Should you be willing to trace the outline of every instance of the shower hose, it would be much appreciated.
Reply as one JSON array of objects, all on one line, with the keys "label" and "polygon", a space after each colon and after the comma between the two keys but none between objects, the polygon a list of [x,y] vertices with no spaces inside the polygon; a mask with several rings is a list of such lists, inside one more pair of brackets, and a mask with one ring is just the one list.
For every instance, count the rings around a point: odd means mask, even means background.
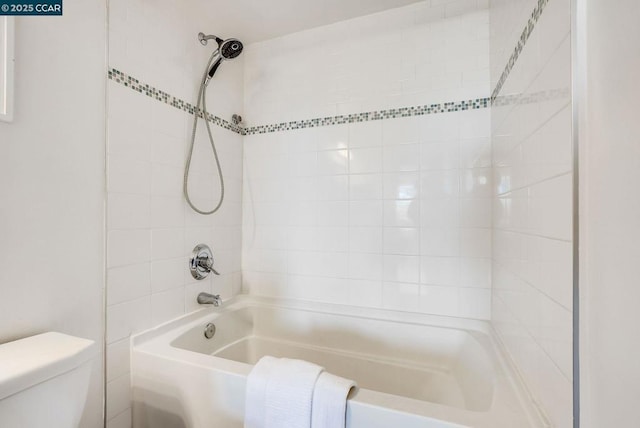
[{"label": "shower hose", "polygon": [[[214,51],[209,60],[202,79],[199,89],[191,136],[190,145],[186,162],[183,183],[183,190],[185,198],[190,207],[196,212],[203,215],[211,215],[219,210],[224,199],[225,187],[221,166],[214,139],[212,133],[208,119],[208,114],[206,106],[206,90],[211,79],[208,76],[208,72],[218,51]],[[215,207],[210,211],[202,210],[195,206],[190,198],[188,188],[188,181],[195,142],[197,128],[197,124],[201,112],[205,123],[208,135],[215,161],[219,178],[220,186],[220,195],[219,200]]]}]

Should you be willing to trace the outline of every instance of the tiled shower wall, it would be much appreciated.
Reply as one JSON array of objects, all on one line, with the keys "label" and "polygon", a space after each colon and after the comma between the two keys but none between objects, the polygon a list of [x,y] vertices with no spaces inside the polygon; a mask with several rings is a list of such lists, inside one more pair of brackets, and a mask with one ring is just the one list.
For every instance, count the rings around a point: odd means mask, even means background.
[{"label": "tiled shower wall", "polygon": [[[475,1],[424,2],[247,46],[245,62],[245,110],[249,126],[383,110],[381,119],[347,123],[342,118],[327,119],[332,125],[245,136],[245,155],[243,244],[243,291],[258,295],[299,298],[383,308],[486,319],[490,317],[491,259],[491,196],[490,117],[488,108],[397,118],[389,109],[474,99],[489,96],[489,28],[486,4]],[[300,123],[282,126],[296,129]]]},{"label": "tiled shower wall", "polygon": [[[226,199],[220,211],[212,216],[196,215],[186,204],[182,195],[183,171],[193,115],[162,101],[162,92],[194,105],[201,74],[213,47],[202,47],[196,38],[198,31],[210,31],[212,22],[204,23],[197,14],[199,8],[185,8],[180,1],[155,2],[111,0],[109,4],[109,63],[112,78],[108,82],[108,106],[107,301],[107,419],[109,427],[128,427],[131,423],[129,380],[129,336],[195,309],[197,293],[201,291],[220,293],[225,300],[240,291],[242,135],[216,126],[212,127],[223,166],[226,188]],[[219,192],[213,157],[202,121],[198,133],[190,183],[193,201],[205,208],[212,208]],[[242,113],[242,59],[224,64],[225,72],[217,75],[208,92],[212,113],[228,120],[233,113]],[[216,268],[223,275],[195,282],[186,266],[190,252],[199,243],[209,244],[213,250]],[[127,79],[122,73],[134,77],[138,82]]]},{"label": "tiled shower wall", "polygon": [[[492,322],[537,402],[554,427],[572,427],[572,183],[570,9],[570,0],[493,1],[491,10],[492,84],[496,87],[511,56],[516,60],[512,69],[508,69],[492,111],[493,160],[494,167],[493,252],[493,283]],[[515,49],[518,41],[526,39],[519,50]]]}]

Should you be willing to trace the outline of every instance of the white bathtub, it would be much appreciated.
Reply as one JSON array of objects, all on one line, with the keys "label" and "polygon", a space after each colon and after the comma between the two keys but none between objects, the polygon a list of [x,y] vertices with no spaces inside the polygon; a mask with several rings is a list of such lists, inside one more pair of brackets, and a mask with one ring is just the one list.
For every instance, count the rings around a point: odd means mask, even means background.
[{"label": "white bathtub", "polygon": [[[263,355],[283,356],[303,359],[322,365],[335,374],[356,380],[360,387],[347,403],[347,427],[354,428],[504,427],[513,428],[538,426],[520,388],[509,373],[485,322],[304,302],[278,302],[241,296],[219,308],[204,309],[133,337],[131,363],[134,428],[235,428],[243,426],[244,402],[246,378],[254,363]],[[212,339],[205,339],[204,330],[207,323],[216,325],[216,333]]]}]

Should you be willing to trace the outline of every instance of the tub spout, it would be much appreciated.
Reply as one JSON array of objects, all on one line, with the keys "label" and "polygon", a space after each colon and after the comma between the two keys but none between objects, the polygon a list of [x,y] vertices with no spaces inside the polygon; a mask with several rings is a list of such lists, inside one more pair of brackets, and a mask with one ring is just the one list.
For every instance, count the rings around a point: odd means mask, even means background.
[{"label": "tub spout", "polygon": [[222,300],[219,295],[214,295],[204,292],[202,292],[198,294],[197,298],[197,302],[200,304],[210,304],[216,307],[220,306],[222,302]]}]

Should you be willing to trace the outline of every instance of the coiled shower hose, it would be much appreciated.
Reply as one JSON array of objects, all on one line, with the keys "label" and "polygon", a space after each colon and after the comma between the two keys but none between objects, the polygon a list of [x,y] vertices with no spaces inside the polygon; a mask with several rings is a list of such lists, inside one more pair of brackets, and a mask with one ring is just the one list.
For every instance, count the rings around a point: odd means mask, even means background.
[{"label": "coiled shower hose", "polygon": [[[183,183],[183,192],[186,200],[190,207],[196,212],[203,215],[211,215],[219,210],[224,199],[225,189],[221,165],[208,119],[208,114],[206,106],[206,90],[211,79],[209,78],[208,73],[214,59],[218,53],[218,50],[214,51],[209,60],[202,79],[198,94],[191,136],[190,146],[186,162]],[[209,139],[213,151],[220,182],[220,197],[218,203],[212,210],[208,211],[202,210],[195,206],[190,198],[188,188],[188,181],[195,142],[196,132],[200,111],[202,111],[202,115],[205,123]]]}]

